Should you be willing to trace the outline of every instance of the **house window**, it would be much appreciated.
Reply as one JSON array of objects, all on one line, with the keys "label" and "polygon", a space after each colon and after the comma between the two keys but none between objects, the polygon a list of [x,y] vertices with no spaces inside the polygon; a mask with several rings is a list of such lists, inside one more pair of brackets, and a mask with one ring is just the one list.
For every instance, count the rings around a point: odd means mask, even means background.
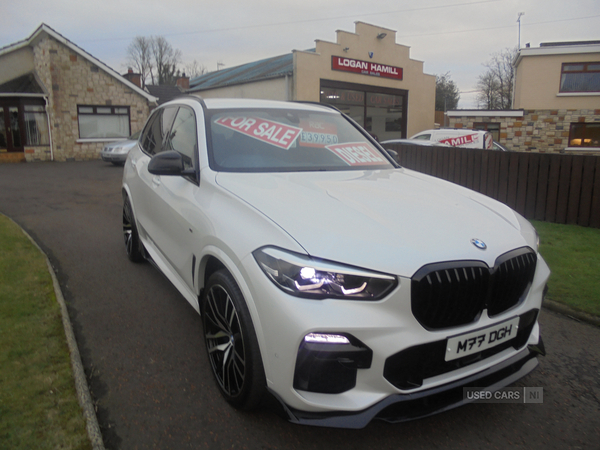
[{"label": "house window", "polygon": [[50,145],[49,139],[48,120],[44,106],[36,105],[23,105],[24,113],[24,118],[26,141],[26,145],[33,146],[46,146]]},{"label": "house window", "polygon": [[119,106],[97,106],[79,105],[78,110],[79,136],[82,139],[105,139],[126,138],[130,136],[130,114],[129,107]]},{"label": "house window", "polygon": [[500,140],[500,123],[478,122],[473,123],[473,129],[487,131],[491,133],[494,141],[499,142]]},{"label": "house window", "polygon": [[30,98],[0,98],[0,152],[24,152],[25,147],[29,146],[33,147],[50,145],[50,137],[48,125],[48,117],[46,111],[45,103],[43,99]]},{"label": "house window", "polygon": [[586,63],[565,63],[562,65],[560,91],[565,93],[574,92],[600,92],[600,62],[590,62]]},{"label": "house window", "polygon": [[569,144],[570,147],[600,147],[600,123],[574,123],[570,125]]}]

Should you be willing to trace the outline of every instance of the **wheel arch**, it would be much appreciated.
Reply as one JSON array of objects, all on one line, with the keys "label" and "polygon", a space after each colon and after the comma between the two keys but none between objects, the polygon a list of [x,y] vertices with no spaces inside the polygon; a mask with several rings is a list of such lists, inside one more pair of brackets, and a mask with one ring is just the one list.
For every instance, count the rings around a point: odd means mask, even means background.
[{"label": "wheel arch", "polygon": [[196,274],[199,286],[198,295],[199,314],[203,314],[202,308],[204,291],[208,280],[213,273],[223,269],[229,272],[240,289],[251,318],[255,334],[258,342],[265,373],[269,374],[268,360],[265,356],[266,348],[266,343],[262,325],[259,314],[249,287],[245,279],[244,275],[239,268],[243,266],[241,262],[236,263],[221,249],[217,247],[211,246],[205,249],[205,252],[198,265]]}]

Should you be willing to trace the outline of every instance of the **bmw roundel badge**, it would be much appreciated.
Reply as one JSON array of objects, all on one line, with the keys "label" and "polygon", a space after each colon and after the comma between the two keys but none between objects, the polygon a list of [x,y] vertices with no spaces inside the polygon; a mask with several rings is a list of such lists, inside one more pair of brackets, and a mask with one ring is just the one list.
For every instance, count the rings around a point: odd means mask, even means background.
[{"label": "bmw roundel badge", "polygon": [[487,246],[482,240],[478,239],[471,239],[471,243],[478,248],[482,250],[484,250],[488,247]]}]

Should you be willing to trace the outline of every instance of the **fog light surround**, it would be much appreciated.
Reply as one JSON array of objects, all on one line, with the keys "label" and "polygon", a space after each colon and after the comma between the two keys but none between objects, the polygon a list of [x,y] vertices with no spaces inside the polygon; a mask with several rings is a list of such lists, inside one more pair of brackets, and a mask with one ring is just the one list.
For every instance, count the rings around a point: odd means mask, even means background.
[{"label": "fog light surround", "polygon": [[355,387],[358,369],[367,369],[371,367],[373,355],[372,350],[359,340],[349,334],[337,333],[314,332],[306,335],[299,346],[294,376],[294,388],[298,390],[321,393],[335,394],[347,391]]}]

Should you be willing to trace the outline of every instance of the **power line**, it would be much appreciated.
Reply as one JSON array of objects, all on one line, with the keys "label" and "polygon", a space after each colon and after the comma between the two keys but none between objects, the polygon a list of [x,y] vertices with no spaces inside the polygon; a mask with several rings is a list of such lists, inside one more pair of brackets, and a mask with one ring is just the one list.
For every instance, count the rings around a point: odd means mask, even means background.
[{"label": "power line", "polygon": [[[417,34],[396,36],[399,38],[416,37],[443,35],[465,33],[472,32],[487,31],[500,29],[513,28],[514,25],[508,25],[506,26],[490,27],[475,29],[452,31],[448,31],[433,33]],[[600,17],[600,15],[596,15],[594,16],[588,16],[576,18],[565,19],[561,19],[549,21],[529,23],[522,26],[524,27],[562,22],[569,21],[588,19],[596,18]]]},{"label": "power line", "polygon": [[[318,18],[261,24],[250,25],[222,28],[218,28],[176,33],[162,34],[166,37],[204,34],[252,29],[286,25],[293,25],[305,23],[320,22],[332,20],[349,19],[360,17],[364,17],[421,11],[429,10],[442,9],[464,6],[470,6],[478,4],[487,4],[504,0],[479,0],[477,1],[467,2],[425,7],[395,10],[372,13],[365,13],[323,18]],[[120,38],[110,38],[94,39],[82,42],[120,41],[123,40],[130,40],[134,37],[124,37]]]}]

